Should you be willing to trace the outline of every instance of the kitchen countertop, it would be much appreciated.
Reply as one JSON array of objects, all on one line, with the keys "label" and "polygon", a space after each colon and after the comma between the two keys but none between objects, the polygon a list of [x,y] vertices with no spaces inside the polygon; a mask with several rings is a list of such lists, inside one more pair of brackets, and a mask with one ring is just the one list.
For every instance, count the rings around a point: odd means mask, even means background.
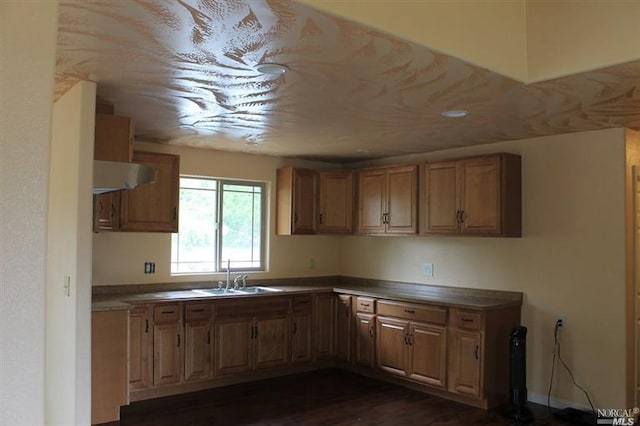
[{"label": "kitchen countertop", "polygon": [[342,283],[333,286],[305,285],[299,285],[269,286],[281,291],[253,294],[229,294],[213,296],[198,292],[197,289],[180,289],[174,290],[131,292],[115,292],[111,294],[93,294],[92,311],[124,310],[129,309],[138,304],[153,303],[172,301],[218,300],[234,298],[274,297],[288,295],[324,292],[332,292],[414,303],[430,303],[443,306],[454,306],[485,310],[521,305],[522,301],[522,293],[434,286],[413,286],[405,285],[400,288],[378,285],[357,285]]}]

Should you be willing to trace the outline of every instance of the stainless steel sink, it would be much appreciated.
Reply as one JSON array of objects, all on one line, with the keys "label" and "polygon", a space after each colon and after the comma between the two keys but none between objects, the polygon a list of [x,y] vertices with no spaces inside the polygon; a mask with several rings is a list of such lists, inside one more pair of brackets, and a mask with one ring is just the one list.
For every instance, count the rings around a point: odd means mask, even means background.
[{"label": "stainless steel sink", "polygon": [[190,291],[196,295],[205,296],[218,296],[225,295],[242,294],[246,294],[240,290],[229,289],[221,288],[223,289],[215,288],[211,288],[209,289],[194,289]]},{"label": "stainless steel sink", "polygon": [[237,291],[245,292],[247,294],[258,294],[262,293],[279,292],[283,290],[271,287],[251,286]]}]

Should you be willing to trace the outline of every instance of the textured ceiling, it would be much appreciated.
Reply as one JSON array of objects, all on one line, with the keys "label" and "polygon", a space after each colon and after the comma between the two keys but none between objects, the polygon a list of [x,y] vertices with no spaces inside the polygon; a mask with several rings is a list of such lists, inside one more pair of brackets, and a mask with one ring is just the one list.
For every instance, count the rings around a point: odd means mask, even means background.
[{"label": "textured ceiling", "polygon": [[[134,117],[136,139],[205,148],[345,162],[537,136],[623,126],[640,129],[640,61],[534,84],[527,85],[460,60],[291,1],[268,0],[70,1],[60,1],[56,80],[56,100],[79,80],[97,81],[99,100],[114,104],[117,114]],[[262,75],[254,67],[261,62],[285,63],[291,71],[278,77]],[[442,118],[441,112],[451,109],[469,110],[469,116],[459,119]]]}]

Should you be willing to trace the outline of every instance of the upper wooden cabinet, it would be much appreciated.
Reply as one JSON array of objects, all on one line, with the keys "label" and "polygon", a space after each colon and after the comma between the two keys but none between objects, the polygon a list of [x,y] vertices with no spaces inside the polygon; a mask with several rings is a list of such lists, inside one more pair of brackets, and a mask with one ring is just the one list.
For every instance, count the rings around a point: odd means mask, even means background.
[{"label": "upper wooden cabinet", "polygon": [[417,230],[417,205],[418,169],[417,164],[391,167],[360,170],[359,175],[358,218],[358,232],[366,234],[415,234]]},{"label": "upper wooden cabinet", "polygon": [[517,155],[503,153],[494,155],[426,164],[426,233],[457,234],[516,237],[521,237],[521,158]]},{"label": "upper wooden cabinet", "polygon": [[277,170],[276,193],[276,235],[306,234],[316,234],[316,229],[318,173],[314,170],[286,167]]},{"label": "upper wooden cabinet", "polygon": [[353,229],[352,225],[353,221],[353,171],[337,170],[339,171],[320,171],[319,176],[320,187],[319,194],[318,229],[318,233],[329,234],[347,234],[352,233]]},{"label": "upper wooden cabinet", "polygon": [[135,152],[132,161],[152,167],[156,170],[156,179],[154,183],[140,185],[134,189],[121,192],[120,213],[120,231],[157,232],[178,232],[179,161],[179,156],[170,154],[164,154],[145,152]]},{"label": "upper wooden cabinet", "polygon": [[94,160],[108,161],[131,162],[133,153],[133,144],[134,126],[132,118],[98,113],[95,118]]}]

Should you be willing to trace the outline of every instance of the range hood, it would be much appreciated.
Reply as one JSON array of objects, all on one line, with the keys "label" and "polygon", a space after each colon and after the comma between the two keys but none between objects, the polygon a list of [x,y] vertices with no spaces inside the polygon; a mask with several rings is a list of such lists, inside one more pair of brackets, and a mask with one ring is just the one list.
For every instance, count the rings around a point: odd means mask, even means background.
[{"label": "range hood", "polygon": [[151,167],[135,163],[117,162],[94,160],[94,169],[93,194],[97,194],[135,188],[138,185],[146,183],[153,183],[155,180],[155,170]]}]

